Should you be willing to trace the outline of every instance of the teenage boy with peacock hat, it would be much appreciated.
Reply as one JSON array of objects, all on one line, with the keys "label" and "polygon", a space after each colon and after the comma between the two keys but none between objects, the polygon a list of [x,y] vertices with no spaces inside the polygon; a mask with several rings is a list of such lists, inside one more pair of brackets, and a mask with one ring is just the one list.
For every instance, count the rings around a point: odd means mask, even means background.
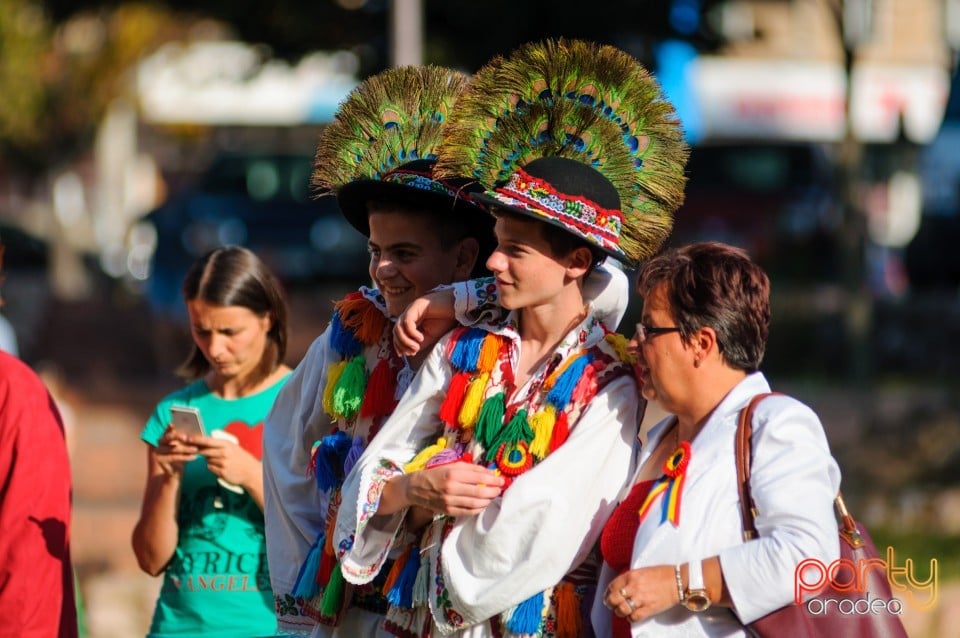
[{"label": "teenage boy with peacock hat", "polygon": [[471,176],[491,189],[479,199],[492,206],[498,247],[487,261],[501,305],[511,312],[502,320],[455,329],[438,342],[389,420],[344,481],[334,538],[345,580],[362,585],[383,569],[384,560],[408,539],[414,539],[392,566],[385,586],[390,604],[384,629],[395,636],[579,636],[589,628],[581,618],[581,601],[597,575],[590,554],[632,468],[640,405],[623,338],[607,329],[582,297],[583,278],[608,255],[630,265],[652,256],[670,231],[673,212],[682,200],[687,151],[671,106],[662,98],[657,84],[632,57],[612,47],[564,40],[526,45],[507,58],[492,61],[475,75],[446,127],[436,174]]},{"label": "teenage boy with peacock hat", "polygon": [[[363,287],[337,303],[330,326],[314,343],[281,392],[265,422],[263,454],[267,553],[280,633],[307,635],[365,636],[374,634],[387,604],[377,583],[355,587],[343,583],[327,529],[336,515],[342,478],[391,412],[422,358],[396,356],[391,339],[392,320],[413,300],[436,286],[484,273],[483,265],[493,246],[492,219],[471,197],[482,189],[473,179],[436,177],[433,172],[442,129],[468,78],[462,74],[436,66],[391,69],[366,80],[350,95],[319,139],[312,182],[320,189],[334,193],[345,218],[369,239],[371,287]],[[593,283],[608,297],[627,286],[609,271]],[[475,297],[465,301],[463,322],[469,310],[484,315]],[[617,299],[610,311],[621,314],[626,304]]]}]

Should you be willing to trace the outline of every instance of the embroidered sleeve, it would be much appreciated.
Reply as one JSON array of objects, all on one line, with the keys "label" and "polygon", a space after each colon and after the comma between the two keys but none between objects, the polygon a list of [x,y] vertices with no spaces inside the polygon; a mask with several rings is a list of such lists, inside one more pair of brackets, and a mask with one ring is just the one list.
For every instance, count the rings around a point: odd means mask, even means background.
[{"label": "embroidered sleeve", "polygon": [[492,276],[460,282],[451,285],[454,292],[455,304],[455,315],[458,322],[462,325],[470,326],[480,324],[498,325],[504,322],[509,312],[498,305],[499,300],[496,285]]}]

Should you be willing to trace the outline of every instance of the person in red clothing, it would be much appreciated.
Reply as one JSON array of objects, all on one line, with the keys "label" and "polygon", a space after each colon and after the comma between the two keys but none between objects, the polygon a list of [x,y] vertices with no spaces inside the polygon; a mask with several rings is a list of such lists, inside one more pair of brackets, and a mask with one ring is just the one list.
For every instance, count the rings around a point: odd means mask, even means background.
[{"label": "person in red clothing", "polygon": [[15,636],[19,638],[76,638],[78,630],[72,566],[70,556],[71,476],[62,420],[52,397],[35,372],[18,359],[0,351],[0,636]]}]

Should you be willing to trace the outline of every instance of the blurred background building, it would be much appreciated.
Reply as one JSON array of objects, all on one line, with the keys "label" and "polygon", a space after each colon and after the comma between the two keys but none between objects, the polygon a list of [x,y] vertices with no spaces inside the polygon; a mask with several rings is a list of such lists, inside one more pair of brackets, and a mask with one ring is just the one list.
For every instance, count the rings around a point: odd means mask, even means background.
[{"label": "blurred background building", "polygon": [[357,81],[392,64],[436,63],[474,71],[489,58],[530,40],[563,35],[610,43],[635,55],[655,71],[680,114],[692,148],[687,196],[670,243],[715,238],[745,247],[766,267],[774,282],[774,322],[765,368],[777,386],[800,396],[820,412],[844,472],[844,490],[878,537],[919,561],[940,558],[943,601],[935,611],[909,618],[912,636],[959,635],[960,581],[960,307],[960,84],[960,0],[613,0],[589,6],[574,0],[462,3],[427,0],[224,1],[0,0],[0,238],[6,246],[5,315],[14,327],[23,359],[42,372],[60,399],[71,429],[76,505],[73,542],[91,637],[143,635],[157,584],[137,571],[128,543],[145,475],[139,432],[154,402],[178,383],[171,373],[188,343],[178,285],[191,260],[225,242],[249,245],[271,265],[286,285],[293,310],[293,365],[324,327],[332,299],[366,278],[366,241],[342,221],[331,198],[315,198],[307,183],[316,135]]}]

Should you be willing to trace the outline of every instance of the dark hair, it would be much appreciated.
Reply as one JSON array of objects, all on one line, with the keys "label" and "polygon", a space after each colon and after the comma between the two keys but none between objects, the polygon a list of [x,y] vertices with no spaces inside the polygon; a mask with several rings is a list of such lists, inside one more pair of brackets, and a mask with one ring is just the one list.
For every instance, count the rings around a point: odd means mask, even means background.
[{"label": "dark hair", "polygon": [[470,237],[476,239],[479,245],[479,252],[470,276],[474,278],[489,276],[485,263],[495,247],[492,217],[488,223],[478,223],[465,217],[451,212],[448,205],[440,205],[433,202],[415,206],[405,202],[373,199],[367,202],[367,212],[383,212],[422,216],[429,219],[431,229],[437,234],[441,249],[445,251],[451,250],[457,242]]},{"label": "dark hair", "polygon": [[431,229],[437,233],[441,247],[445,251],[449,250],[459,241],[469,236],[469,227],[463,218],[452,214],[448,207],[444,208],[427,204],[413,206],[406,203],[384,200],[370,200],[367,205],[369,212],[394,212],[402,214],[429,217],[431,224]]},{"label": "dark hair", "polygon": [[[268,376],[283,362],[286,355],[288,332],[287,309],[280,284],[261,260],[250,250],[235,245],[215,249],[194,263],[183,282],[182,293],[184,302],[200,300],[212,305],[245,307],[260,317],[270,315],[271,327],[268,333],[268,342],[258,368],[258,374],[260,381]],[[189,380],[197,380],[209,371],[211,365],[195,342],[191,353],[177,371],[178,375]]]},{"label": "dark hair", "polygon": [[638,290],[641,297],[648,296],[653,289],[662,284],[671,309],[671,314],[686,342],[697,329],[710,326],[716,332],[719,350],[727,364],[734,368],[750,372],[758,370],[764,354],[769,332],[770,312],[769,296],[770,288],[769,279],[762,269],[741,249],[718,242],[701,242],[666,251],[642,265],[638,278]]},{"label": "dark hair", "polygon": [[578,248],[585,247],[590,251],[591,260],[587,275],[606,258],[606,254],[583,238],[579,237],[559,226],[501,208],[494,207],[493,211],[494,217],[506,217],[525,222],[531,222],[540,228],[541,236],[550,248],[552,256],[558,258],[565,257]]}]

